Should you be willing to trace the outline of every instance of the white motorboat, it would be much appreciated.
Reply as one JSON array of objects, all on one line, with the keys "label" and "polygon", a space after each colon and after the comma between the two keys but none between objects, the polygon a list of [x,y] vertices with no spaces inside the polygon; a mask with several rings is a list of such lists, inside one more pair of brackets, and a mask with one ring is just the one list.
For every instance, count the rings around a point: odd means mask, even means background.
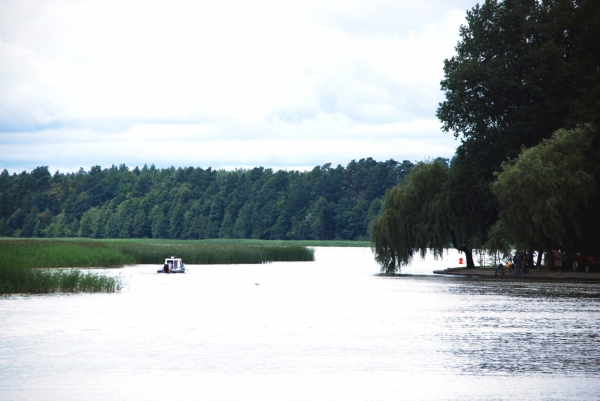
[{"label": "white motorboat", "polygon": [[157,273],[185,273],[185,265],[182,260],[182,259],[175,256],[172,256],[165,259],[165,262],[162,269],[157,270]]}]

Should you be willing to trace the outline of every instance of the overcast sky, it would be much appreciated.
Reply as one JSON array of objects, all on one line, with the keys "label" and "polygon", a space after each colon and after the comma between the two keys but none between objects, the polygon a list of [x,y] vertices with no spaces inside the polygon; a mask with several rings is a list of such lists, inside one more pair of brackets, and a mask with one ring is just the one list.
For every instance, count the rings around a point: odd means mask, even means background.
[{"label": "overcast sky", "polygon": [[0,169],[18,172],[44,165],[63,172],[124,163],[131,167],[154,164],[158,167],[183,166],[226,168],[265,166],[277,169],[305,169],[326,163],[346,165],[351,159],[369,158],[419,161],[427,157],[451,157],[458,143],[451,134],[444,134],[434,113],[443,96],[439,83],[443,76],[443,59],[452,56],[467,9],[473,8],[475,0],[364,0],[209,1],[43,0],[1,0],[0,5]]}]

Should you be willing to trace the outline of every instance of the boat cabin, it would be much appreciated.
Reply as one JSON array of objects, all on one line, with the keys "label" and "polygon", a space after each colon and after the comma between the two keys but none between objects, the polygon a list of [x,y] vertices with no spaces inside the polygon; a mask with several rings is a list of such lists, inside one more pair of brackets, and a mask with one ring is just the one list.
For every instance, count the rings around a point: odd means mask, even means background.
[{"label": "boat cabin", "polygon": [[166,258],[162,269],[157,272],[172,273],[185,273],[185,265],[182,260],[182,259],[175,256],[171,256]]},{"label": "boat cabin", "polygon": [[182,266],[182,262],[181,258],[178,258],[174,256],[172,256],[165,259],[165,264],[169,266],[170,268],[171,269],[169,270],[178,269]]}]

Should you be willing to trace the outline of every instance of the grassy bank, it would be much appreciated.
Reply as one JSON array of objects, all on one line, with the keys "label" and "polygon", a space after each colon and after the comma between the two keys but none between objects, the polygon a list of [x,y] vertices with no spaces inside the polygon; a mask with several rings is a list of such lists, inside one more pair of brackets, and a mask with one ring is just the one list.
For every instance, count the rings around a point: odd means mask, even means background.
[{"label": "grassy bank", "polygon": [[249,239],[215,239],[193,240],[182,240],[138,238],[124,239],[94,239],[73,237],[67,238],[28,238],[0,237],[0,241],[18,240],[25,241],[55,241],[78,242],[87,242],[92,241],[102,243],[108,243],[112,242],[123,243],[148,244],[176,244],[180,245],[189,244],[240,244],[244,245],[293,246],[316,247],[371,247],[370,241],[331,240],[271,240]]},{"label": "grassy bank", "polygon": [[243,239],[210,239],[199,241],[203,243],[237,243],[246,244],[269,245],[291,246],[316,247],[370,247],[371,245],[370,241],[360,241],[338,240],[329,240],[325,241],[315,240],[265,240]]},{"label": "grassy bank", "polygon": [[293,246],[316,247],[370,247],[371,245],[370,241],[360,241],[338,240],[323,240],[325,241],[317,240],[265,240],[243,239],[209,239],[198,241],[202,243],[237,243],[246,244],[269,245]]}]

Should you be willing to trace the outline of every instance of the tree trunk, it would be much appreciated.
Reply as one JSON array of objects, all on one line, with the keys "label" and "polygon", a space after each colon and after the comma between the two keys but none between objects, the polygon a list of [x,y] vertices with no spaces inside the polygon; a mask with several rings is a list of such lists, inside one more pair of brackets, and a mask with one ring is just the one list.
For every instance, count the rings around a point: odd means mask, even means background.
[{"label": "tree trunk", "polygon": [[527,269],[532,269],[534,266],[534,259],[533,255],[534,251],[533,249],[530,249],[527,254]]},{"label": "tree trunk", "polygon": [[450,230],[450,234],[453,246],[453,247],[463,253],[464,251],[467,262],[467,268],[475,268],[474,264],[472,252],[472,249],[468,248],[465,246],[458,246],[457,241],[455,234],[452,230]]},{"label": "tree trunk", "polygon": [[464,247],[460,250],[465,253],[465,255],[467,262],[467,268],[475,268],[473,259],[472,250],[472,249]]},{"label": "tree trunk", "polygon": [[537,262],[536,263],[536,267],[539,269],[541,267],[541,263],[543,254],[543,250],[541,248],[538,252]]}]

